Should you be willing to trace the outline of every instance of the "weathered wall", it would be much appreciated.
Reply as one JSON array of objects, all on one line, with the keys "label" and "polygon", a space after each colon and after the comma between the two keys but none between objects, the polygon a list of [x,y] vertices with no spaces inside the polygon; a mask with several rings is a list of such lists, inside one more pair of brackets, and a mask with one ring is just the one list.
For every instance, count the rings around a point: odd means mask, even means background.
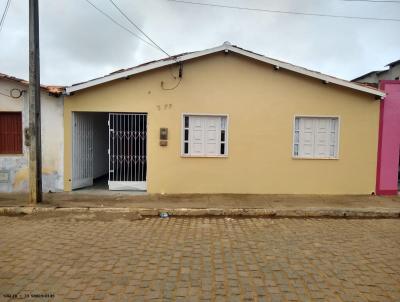
[{"label": "weathered wall", "polygon": [[367,76],[357,80],[357,82],[362,83],[369,83],[374,84],[372,83],[378,84],[379,80],[377,73],[375,73],[377,72],[373,73]]},{"label": "weathered wall", "polygon": [[381,81],[388,80],[399,80],[400,76],[400,64],[398,64],[386,70],[379,72],[375,72],[369,75],[357,80],[357,82],[364,83],[371,83],[378,84],[380,80]]},{"label": "weathered wall", "polygon": [[382,81],[383,80],[396,80],[396,77],[398,81],[399,80],[400,74],[400,64],[399,64],[392,67],[388,70],[378,75],[378,79]]},{"label": "weathered wall", "polygon": [[[63,97],[58,98],[51,96],[43,90],[41,96],[42,104],[41,108],[42,112],[42,150],[43,172],[43,189],[45,192],[50,191],[63,191],[63,172],[64,168],[63,161],[64,152],[63,139]],[[9,171],[10,178],[8,183],[0,183],[0,192],[24,192],[28,191],[28,162],[29,150],[23,142],[23,154],[17,155],[0,155],[0,170]],[[17,111],[22,112],[23,120],[23,128],[29,127],[28,100],[28,96],[25,92],[20,99],[15,100],[0,93],[0,111]],[[0,79],[0,91],[5,94],[9,94],[10,89],[14,88],[18,88],[26,91],[28,87],[12,80]]]},{"label": "weathered wall", "polygon": [[[174,90],[162,90],[160,84],[163,80],[166,87],[176,86],[169,67],[134,76],[128,80],[122,79],[84,90],[65,98],[64,116],[65,126],[65,190],[71,190],[71,117],[73,111],[135,112],[148,112],[148,192],[153,193],[306,193],[317,194],[368,194],[375,191],[378,134],[379,104],[373,96],[331,84],[325,85],[319,80],[309,78],[284,70],[275,71],[271,66],[230,53],[226,55],[220,53],[184,63],[182,83]],[[227,158],[181,158],[181,123],[182,113],[200,113],[229,114],[229,154]],[[340,137],[339,160],[292,159],[293,121],[295,115],[327,115],[340,116]],[[168,147],[159,146],[159,127],[169,127]]]},{"label": "weathered wall", "polygon": [[378,172],[377,179],[377,193],[381,195],[395,195],[398,191],[399,155],[400,157],[400,81],[382,81],[380,84],[381,88],[387,93],[387,96],[381,105],[380,141],[379,144]]}]

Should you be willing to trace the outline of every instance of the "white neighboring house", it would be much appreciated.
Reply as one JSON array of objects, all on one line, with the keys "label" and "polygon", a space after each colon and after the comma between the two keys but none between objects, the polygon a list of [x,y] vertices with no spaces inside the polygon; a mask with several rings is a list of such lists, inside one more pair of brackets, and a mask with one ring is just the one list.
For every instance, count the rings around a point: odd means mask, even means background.
[{"label": "white neighboring house", "polygon": [[[24,129],[29,127],[28,98],[28,82],[23,80],[0,73],[0,192],[27,192],[29,183],[28,174],[28,168],[29,150],[25,143]],[[41,103],[42,123],[41,128],[42,152],[43,192],[63,191],[63,156],[64,144],[63,140],[64,136],[63,121],[63,104],[62,87],[50,86],[42,86],[41,91]]]}]

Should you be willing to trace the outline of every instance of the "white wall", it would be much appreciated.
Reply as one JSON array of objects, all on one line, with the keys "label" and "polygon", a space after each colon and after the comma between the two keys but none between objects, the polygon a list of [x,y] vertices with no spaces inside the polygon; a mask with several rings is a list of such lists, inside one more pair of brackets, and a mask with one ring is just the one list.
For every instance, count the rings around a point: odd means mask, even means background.
[{"label": "white wall", "polygon": [[[63,191],[63,155],[64,151],[63,140],[64,131],[63,126],[63,97],[57,97],[49,96],[48,92],[42,91],[41,95],[42,125],[41,129],[42,133],[42,159],[43,181],[43,188],[44,192],[53,191]],[[24,137],[23,150],[23,154],[19,155],[0,155],[0,171],[9,171],[9,181],[5,183],[0,183],[0,192],[27,192],[29,183],[28,178],[28,162],[29,150],[25,145],[25,139]],[[29,123],[28,104],[28,97],[27,92],[24,92],[23,96],[16,100],[4,95],[8,95],[11,89],[16,88],[23,90],[27,90],[28,87],[18,82],[5,79],[0,79],[0,111],[13,111],[22,112],[23,120],[23,129],[28,127]]]}]

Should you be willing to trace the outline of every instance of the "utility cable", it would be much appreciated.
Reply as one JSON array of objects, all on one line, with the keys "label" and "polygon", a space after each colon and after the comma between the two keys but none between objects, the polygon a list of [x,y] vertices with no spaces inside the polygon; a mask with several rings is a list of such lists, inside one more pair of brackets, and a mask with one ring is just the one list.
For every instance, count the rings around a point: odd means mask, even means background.
[{"label": "utility cable", "polygon": [[363,2],[380,3],[393,3],[400,4],[400,1],[394,0],[342,0],[340,1],[351,2]]},{"label": "utility cable", "polygon": [[400,22],[400,19],[390,18],[363,17],[359,16],[337,15],[326,14],[318,13],[310,13],[291,11],[275,10],[267,9],[253,8],[238,6],[231,6],[214,3],[203,3],[190,1],[176,0],[169,0],[167,1],[185,4],[204,6],[216,7],[221,8],[236,9],[240,10],[253,11],[268,13],[286,14],[293,15],[303,15],[308,16],[325,17],[334,18],[355,19],[364,20],[383,21]]},{"label": "utility cable", "polygon": [[154,47],[152,48],[157,49],[154,45],[145,40],[141,37],[126,27],[121,24],[108,14],[99,8],[89,0],[84,0],[100,13],[107,18],[116,25],[123,29],[140,40],[145,43],[149,46]]},{"label": "utility cable", "polygon": [[7,1],[4,11],[0,20],[0,32],[2,31],[3,25],[5,21],[9,8],[11,1],[12,0],[7,0]]},{"label": "utility cable", "polygon": [[[16,88],[12,88],[9,92],[8,94],[4,93],[0,91],[0,95],[2,95],[10,98],[17,99],[21,97],[24,91],[25,92],[27,91]],[[13,94],[13,91],[18,91],[18,95]]]},{"label": "utility cable", "polygon": [[[178,62],[177,57],[173,57],[168,53],[147,34],[130,18],[127,15],[113,0],[109,0],[114,7],[118,10],[123,17],[141,33],[150,41],[162,52],[169,58],[173,59],[177,64]],[[161,83],[161,87],[165,90],[173,90],[178,87],[181,81],[180,77],[179,80],[177,84],[172,88],[164,88],[164,85],[162,81]],[[172,70],[172,66],[170,66],[169,69],[170,75],[171,73],[172,78],[176,79],[176,76],[173,75]]]},{"label": "utility cable", "polygon": [[140,32],[150,41],[161,51],[169,57],[171,57],[166,51],[157,44],[154,40],[150,38],[150,36],[145,33],[142,29],[125,14],[113,0],[109,0],[116,9],[124,16],[127,21],[131,24]]},{"label": "utility cable", "polygon": [[[99,8],[90,1],[88,0],[84,0],[86,1],[94,8],[99,12],[102,14],[115,24],[119,26],[133,35],[148,45],[162,52],[172,59],[176,62],[178,63],[178,62],[177,58],[173,57],[170,55],[153,40],[137,25],[122,11],[114,1],[110,0],[111,4],[118,10],[120,14],[126,18],[131,25],[132,25],[150,41],[152,43],[150,43],[118,22],[108,14]],[[172,73],[171,68],[170,66],[169,70],[173,78],[176,79],[176,78]],[[176,87],[172,88],[175,89],[178,85],[179,87],[180,80]]]}]

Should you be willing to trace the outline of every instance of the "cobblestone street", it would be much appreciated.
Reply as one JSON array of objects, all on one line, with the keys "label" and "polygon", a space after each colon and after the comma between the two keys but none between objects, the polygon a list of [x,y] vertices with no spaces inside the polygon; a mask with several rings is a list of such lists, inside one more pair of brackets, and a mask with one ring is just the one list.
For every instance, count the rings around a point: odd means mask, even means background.
[{"label": "cobblestone street", "polygon": [[[317,219],[271,219],[253,218],[243,219],[221,218],[146,218],[138,221],[126,214],[104,214],[64,213],[57,216],[45,214],[30,215],[22,217],[0,217],[0,301],[6,301],[24,297],[33,301],[97,300],[114,301],[322,301],[400,301],[400,219],[371,220]],[[32,295],[55,295],[49,298],[36,298]]]}]

